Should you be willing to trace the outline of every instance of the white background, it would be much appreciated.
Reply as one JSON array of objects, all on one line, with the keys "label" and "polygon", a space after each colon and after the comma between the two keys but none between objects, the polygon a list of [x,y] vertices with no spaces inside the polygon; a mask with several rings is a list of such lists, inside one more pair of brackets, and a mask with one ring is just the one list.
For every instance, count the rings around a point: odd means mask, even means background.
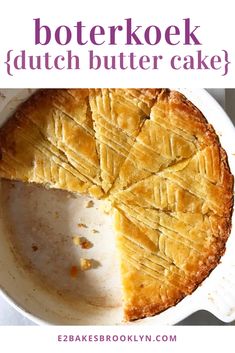
[{"label": "white background", "polygon": [[[114,1],[103,0],[95,1],[81,1],[77,0],[57,1],[42,0],[37,2],[23,0],[19,1],[5,1],[0,13],[0,86],[5,87],[92,87],[96,86],[103,87],[128,87],[154,87],[158,86],[193,87],[235,87],[235,60],[234,40],[235,26],[233,6],[233,1],[226,0],[220,1],[207,1],[203,0],[191,1],[186,0],[166,1],[147,0],[143,1],[122,0]],[[40,18],[42,24],[48,25],[53,29],[61,25],[70,26],[76,33],[74,26],[79,20],[89,27],[99,24],[105,26],[122,24],[125,18],[131,17],[134,24],[143,26],[156,25],[163,29],[171,25],[177,25],[182,28],[182,19],[190,17],[192,24],[201,26],[197,33],[199,38],[203,45],[199,46],[178,45],[174,46],[167,45],[163,42],[156,46],[112,46],[104,45],[97,47],[86,46],[82,47],[76,44],[75,35],[71,44],[67,46],[60,46],[53,42],[46,46],[34,46],[34,23],[33,18]],[[80,55],[83,68],[77,71],[71,70],[62,71],[48,70],[23,70],[16,72],[13,77],[7,75],[4,63],[6,53],[10,49],[14,49],[16,53],[24,48],[29,54],[40,55],[47,51],[55,55],[60,54],[67,50],[71,49]],[[146,71],[140,70],[114,70],[110,71],[104,70],[92,71],[87,68],[87,51],[92,49],[101,55],[116,55],[122,51],[128,52],[133,51],[138,55],[148,54],[149,56],[163,54],[166,59],[160,70],[150,70]],[[215,55],[225,48],[229,53],[229,58],[232,63],[229,67],[229,74],[223,77],[219,71],[205,70],[175,71],[169,68],[168,59],[175,54],[187,55],[195,53],[200,48],[206,55]]]}]

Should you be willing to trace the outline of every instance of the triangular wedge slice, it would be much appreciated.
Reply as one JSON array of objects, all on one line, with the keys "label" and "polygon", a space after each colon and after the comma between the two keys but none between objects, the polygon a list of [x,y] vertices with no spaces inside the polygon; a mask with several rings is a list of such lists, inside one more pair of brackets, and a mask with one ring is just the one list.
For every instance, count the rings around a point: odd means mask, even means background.
[{"label": "triangular wedge slice", "polygon": [[136,137],[139,133],[145,119],[149,117],[151,106],[153,105],[160,90],[139,90],[109,89],[98,89],[94,90],[90,90],[90,103],[92,112],[92,116],[95,124],[96,136],[99,146],[100,162],[101,168],[102,186],[106,193],[112,186],[119,173],[120,168],[127,157]]},{"label": "triangular wedge slice", "polygon": [[228,216],[231,211],[232,203],[231,195],[232,189],[232,177],[227,167],[224,151],[217,145],[212,145],[195,154],[192,158],[186,160],[166,169],[162,172],[150,176],[121,191],[112,194],[111,199],[118,203],[121,202],[131,207],[139,206],[144,208],[157,209],[166,212],[203,213],[201,214],[213,213],[222,216]]},{"label": "triangular wedge slice", "polygon": [[171,237],[176,241],[180,241],[195,250],[200,252],[205,250],[209,245],[212,237],[225,239],[230,231],[231,223],[228,218],[208,214],[204,215],[200,213],[166,212],[156,209],[139,206],[135,206],[120,202],[114,204],[114,207],[124,213],[128,217],[133,219],[147,227],[154,230],[158,230]]},{"label": "triangular wedge slice", "polygon": [[169,166],[189,158],[199,150],[212,143],[218,140],[212,127],[208,124],[203,116],[197,108],[192,105],[183,95],[178,92],[166,90],[162,90],[151,110],[150,119],[145,121],[127,158],[121,167],[119,175],[112,191],[125,188],[140,180],[165,169]]},{"label": "triangular wedge slice", "polygon": [[[43,166],[44,174],[40,174],[41,183],[46,183],[51,187],[58,187],[58,181],[55,177],[51,163],[55,163],[59,169],[63,168],[66,178],[73,177],[77,180],[72,190],[69,186],[62,187],[69,191],[88,192],[98,197],[102,195],[99,161],[96,145],[95,135],[92,129],[92,122],[88,106],[88,90],[78,90],[77,96],[80,96],[80,100],[72,96],[65,90],[56,91],[52,90],[48,90],[38,92],[25,103],[1,130],[1,151],[2,157],[0,164],[1,176],[8,178],[33,182],[39,182],[38,175],[39,172],[38,167],[43,160]],[[60,99],[63,99],[63,112],[58,103]],[[15,166],[21,164],[21,168]],[[67,107],[66,102],[69,102]]]},{"label": "triangular wedge slice", "polygon": [[193,194],[176,183],[166,178],[160,172],[159,174],[148,177],[136,183],[124,190],[115,193],[111,195],[110,199],[117,203],[121,202],[126,204],[131,207],[137,206],[147,208],[161,210],[165,212],[184,212],[197,213],[201,212],[204,214],[208,212],[209,205],[207,201],[208,201]]},{"label": "triangular wedge slice", "polygon": [[233,178],[228,169],[224,152],[218,145],[212,145],[199,152],[190,159],[168,168],[163,172],[139,182],[125,190],[115,193],[112,197],[113,205],[138,221],[153,229],[161,229],[162,232],[179,233],[186,242],[192,242],[194,248],[200,250],[198,246],[207,246],[207,241],[212,235],[215,237],[226,237],[229,232],[231,224],[231,216],[233,201],[232,194]]},{"label": "triangular wedge slice", "polygon": [[191,159],[173,166],[160,173],[162,177],[170,181],[194,195],[199,199],[203,200],[204,204],[208,206],[208,212],[210,211],[223,217],[228,217],[230,218],[232,210],[233,202],[232,194],[233,190],[233,178],[228,167],[226,152],[217,144],[213,144],[194,155]]},{"label": "triangular wedge slice", "polygon": [[[185,161],[176,164],[157,174],[136,183],[124,190],[114,193],[111,198],[116,211],[115,227],[118,234],[118,245],[121,256],[121,266],[125,311],[127,319],[133,319],[144,316],[154,314],[176,303],[192,290],[191,283],[195,283],[195,288],[217,264],[225,249],[225,243],[231,228],[232,194],[233,178],[228,169],[225,153],[219,145],[212,144]],[[168,258],[179,271],[164,270],[156,266],[159,256]],[[146,246],[150,233],[150,239],[156,248]],[[181,282],[182,275],[186,280],[186,288]],[[155,231],[155,241],[152,240]]]},{"label": "triangular wedge slice", "polygon": [[126,320],[132,320],[156,314],[175,304],[179,301],[186,295],[191,293],[217,263],[222,253],[225,239],[221,240],[220,245],[216,244],[212,236],[210,244],[203,251],[199,251],[193,248],[181,241],[179,236],[177,240],[160,229],[153,230],[132,218],[124,215],[122,211],[115,210],[115,230],[117,234],[117,245],[120,256],[120,262],[123,297],[124,314]]}]

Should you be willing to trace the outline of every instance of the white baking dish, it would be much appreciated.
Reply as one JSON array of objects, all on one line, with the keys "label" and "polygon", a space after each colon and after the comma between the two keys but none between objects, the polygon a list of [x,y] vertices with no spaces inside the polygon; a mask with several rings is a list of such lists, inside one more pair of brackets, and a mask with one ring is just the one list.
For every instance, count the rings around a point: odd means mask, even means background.
[{"label": "white baking dish", "polygon": [[[82,196],[73,196],[58,190],[48,190],[32,185],[2,181],[0,187],[0,283],[2,294],[14,307],[35,322],[42,324],[77,324],[83,325],[122,324],[121,294],[118,267],[115,251],[114,236],[111,217],[101,210],[102,201],[94,201],[94,207],[90,208],[85,207],[89,198]],[[174,324],[196,311],[202,309],[208,310],[224,322],[229,322],[235,320],[235,232],[233,228],[227,244],[227,250],[221,262],[197,290],[174,307],[158,315],[131,323],[136,325],[155,324]],[[205,90],[178,89],[184,94],[199,108],[214,127],[220,137],[221,143],[227,152],[231,171],[235,175],[235,130],[227,115],[214,99]],[[30,90],[0,90],[0,125],[19,104],[33,92]],[[96,260],[97,268],[81,274],[75,279],[70,276],[69,271],[70,267],[78,262],[79,256],[89,257]],[[95,245],[89,250],[81,250],[73,244],[72,238],[75,234],[86,236]],[[89,228],[77,227],[78,223],[85,223]]]}]

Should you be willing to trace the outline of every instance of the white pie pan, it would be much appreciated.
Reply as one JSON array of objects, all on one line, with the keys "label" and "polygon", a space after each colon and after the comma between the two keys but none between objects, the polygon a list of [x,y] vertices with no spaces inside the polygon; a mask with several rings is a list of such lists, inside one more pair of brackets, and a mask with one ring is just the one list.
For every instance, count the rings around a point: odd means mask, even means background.
[{"label": "white pie pan", "polygon": [[[58,190],[47,190],[41,187],[6,181],[1,181],[0,188],[0,284],[2,295],[18,310],[38,324],[89,325],[115,325],[122,324],[122,311],[119,272],[115,249],[115,238],[112,226],[112,217],[100,209],[101,202],[96,200],[93,208],[84,207],[90,198],[82,196],[74,196]],[[234,227],[227,243],[227,249],[220,263],[203,283],[192,295],[188,296],[175,306],[156,316],[136,321],[127,325],[166,324],[173,325],[193,313],[203,309],[208,311],[224,322],[232,322],[235,318],[235,232]],[[203,89],[178,89],[183,93],[199,108],[214,127],[220,137],[221,143],[227,152],[231,170],[235,175],[235,131],[233,125],[224,111],[214,99]],[[32,90],[0,90],[0,125],[21,102],[32,94]],[[70,267],[77,264],[80,256],[97,260],[97,268],[86,272],[79,272],[78,278],[71,278],[69,271]],[[82,250],[73,244],[72,238],[75,234],[87,237],[94,245],[90,250]],[[89,228],[77,227],[78,223],[85,223]],[[93,233],[93,229],[98,230],[100,233]],[[37,250],[33,251],[32,247],[38,246]]]}]

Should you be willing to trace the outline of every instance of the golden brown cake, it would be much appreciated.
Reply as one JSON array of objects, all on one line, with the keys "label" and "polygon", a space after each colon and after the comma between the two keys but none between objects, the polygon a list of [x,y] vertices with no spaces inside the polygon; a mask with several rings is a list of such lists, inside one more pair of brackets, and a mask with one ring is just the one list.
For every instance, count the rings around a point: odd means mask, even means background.
[{"label": "golden brown cake", "polygon": [[111,188],[113,183],[119,174],[120,168],[127,157],[136,138],[139,133],[144,122],[149,115],[152,106],[159,91],[157,90],[146,90],[144,96],[141,91],[135,90],[107,89],[97,89],[95,90],[90,90],[90,104],[98,146],[103,190],[106,192]]},{"label": "golden brown cake", "polygon": [[219,262],[224,251],[227,238],[230,232],[233,203],[233,177],[230,172],[226,155],[213,128],[198,109],[180,93],[166,89],[79,89],[57,90],[40,90],[21,106],[0,130],[0,176],[4,178],[38,183],[47,187],[63,189],[77,193],[88,193],[97,198],[110,199],[114,212],[114,225],[117,236],[117,249],[119,253],[123,295],[124,318],[129,321],[156,314],[174,305],[195,289]]}]

